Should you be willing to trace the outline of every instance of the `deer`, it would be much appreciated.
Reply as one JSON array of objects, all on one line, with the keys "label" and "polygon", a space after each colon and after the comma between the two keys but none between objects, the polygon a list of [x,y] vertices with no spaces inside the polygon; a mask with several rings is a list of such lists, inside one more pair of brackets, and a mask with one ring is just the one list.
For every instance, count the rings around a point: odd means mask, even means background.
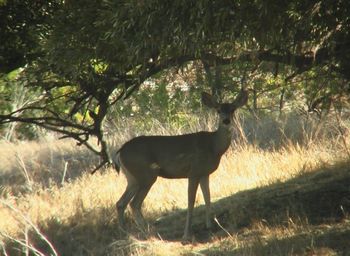
[{"label": "deer", "polygon": [[209,184],[209,177],[218,167],[222,156],[227,150],[231,144],[233,116],[236,110],[246,104],[248,97],[248,92],[242,89],[232,103],[218,103],[214,97],[206,92],[202,92],[202,103],[208,107],[216,110],[219,115],[219,123],[216,131],[202,131],[188,134],[171,136],[141,136],[133,138],[124,144],[115,154],[113,160],[115,166],[118,173],[122,170],[126,177],[127,182],[127,186],[124,192],[116,204],[119,226],[125,231],[124,213],[129,203],[135,221],[138,226],[145,226],[145,221],[141,211],[142,205],[145,198],[158,177],[173,179],[188,178],[188,205],[184,232],[183,241],[190,241],[192,234],[192,219],[195,200],[198,187],[200,185],[205,203],[206,219],[206,228],[210,230],[212,227],[211,214],[211,204]]}]

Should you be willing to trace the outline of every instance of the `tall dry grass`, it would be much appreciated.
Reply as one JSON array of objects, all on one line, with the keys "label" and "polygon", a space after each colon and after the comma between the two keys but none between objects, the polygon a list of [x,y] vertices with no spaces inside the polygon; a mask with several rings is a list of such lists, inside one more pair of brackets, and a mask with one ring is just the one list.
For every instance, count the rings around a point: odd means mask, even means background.
[{"label": "tall dry grass", "polygon": [[97,161],[97,157],[87,150],[81,147],[77,147],[73,141],[68,141],[58,140],[52,137],[48,137],[38,141],[11,143],[4,141],[0,141],[1,152],[0,157],[1,166],[0,181],[2,192],[15,195],[22,194],[41,188],[46,188],[54,184],[61,184],[68,180],[73,179],[81,175],[83,170],[88,170]]},{"label": "tall dry grass", "polygon": [[[253,242],[229,232],[224,240],[217,240],[195,246],[182,246],[177,242],[164,242],[160,233],[153,227],[146,233],[137,229],[129,217],[129,226],[133,235],[127,239],[118,232],[115,207],[115,203],[125,189],[126,181],[123,175],[118,176],[114,170],[108,169],[92,175],[83,171],[93,164],[96,159],[86,151],[69,142],[59,141],[45,141],[14,144],[2,142],[3,150],[0,161],[1,200],[0,205],[0,230],[3,253],[14,252],[13,248],[20,248],[20,254],[41,252],[55,254],[43,237],[52,242],[57,251],[63,255],[169,255],[169,250],[174,255],[205,251],[210,247],[229,248],[245,248]],[[270,118],[240,118],[232,146],[223,158],[219,168],[211,177],[210,185],[213,201],[232,196],[237,192],[270,185],[277,182],[283,182],[302,174],[333,164],[348,157],[347,146],[350,139],[338,130],[349,128],[345,121],[340,125],[332,121],[320,123],[294,115],[287,117],[283,120]],[[168,180],[159,178],[144,201],[144,214],[147,220],[152,223],[176,212],[182,212],[187,206],[187,180]],[[137,128],[135,120],[119,122],[118,127],[111,128],[110,133],[118,134],[110,138],[111,146],[116,150],[122,143],[139,134],[174,134],[215,129],[215,120],[209,114],[201,118],[189,117],[189,124],[168,127],[156,122],[145,130]],[[171,240],[179,237],[183,230],[176,222],[165,227]],[[268,232],[271,236],[282,233],[285,238],[297,232],[298,226]],[[196,200],[196,206],[203,204],[202,194],[198,193]],[[257,223],[259,232],[269,228],[261,223]],[[183,224],[185,215],[180,214],[176,221]],[[244,251],[244,255],[255,255],[254,252]],[[203,222],[203,218],[199,217],[196,222]]]}]

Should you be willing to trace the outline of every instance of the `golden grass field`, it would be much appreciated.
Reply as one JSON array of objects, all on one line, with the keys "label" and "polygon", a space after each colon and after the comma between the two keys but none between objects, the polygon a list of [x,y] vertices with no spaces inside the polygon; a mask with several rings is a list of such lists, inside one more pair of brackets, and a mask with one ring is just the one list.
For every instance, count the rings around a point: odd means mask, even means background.
[{"label": "golden grass field", "polygon": [[[0,238],[0,255],[350,255],[350,195],[349,126],[347,119],[337,123],[331,120],[321,125],[306,125],[294,117],[283,122],[274,122],[269,119],[259,119],[255,127],[250,120],[243,120],[245,136],[240,136],[224,156],[218,169],[211,177],[210,184],[214,213],[216,217],[216,226],[210,232],[205,229],[205,218],[202,194],[198,191],[194,216],[194,240],[192,244],[182,245],[181,240],[186,216],[187,198],[187,180],[168,180],[159,178],[146,198],[143,207],[144,215],[150,224],[148,230],[139,230],[128,213],[128,235],[119,232],[115,204],[123,192],[126,185],[125,177],[116,173],[111,167],[91,175],[89,171],[98,158],[72,142],[46,138],[39,142],[22,142],[15,144],[1,141],[0,170]],[[121,127],[114,138],[113,145],[119,145],[142,131],[127,131]],[[161,127],[154,127],[148,133],[174,134],[180,131]],[[191,132],[203,129],[212,129],[213,125],[197,124],[193,127],[185,128],[180,132]]]}]

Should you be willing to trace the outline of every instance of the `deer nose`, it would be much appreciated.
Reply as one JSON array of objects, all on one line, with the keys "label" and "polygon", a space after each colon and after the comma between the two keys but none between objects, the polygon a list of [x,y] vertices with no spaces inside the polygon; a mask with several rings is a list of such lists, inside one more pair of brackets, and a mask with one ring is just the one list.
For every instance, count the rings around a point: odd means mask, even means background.
[{"label": "deer nose", "polygon": [[230,123],[230,119],[229,118],[225,118],[223,121],[223,122],[225,125],[229,125]]}]

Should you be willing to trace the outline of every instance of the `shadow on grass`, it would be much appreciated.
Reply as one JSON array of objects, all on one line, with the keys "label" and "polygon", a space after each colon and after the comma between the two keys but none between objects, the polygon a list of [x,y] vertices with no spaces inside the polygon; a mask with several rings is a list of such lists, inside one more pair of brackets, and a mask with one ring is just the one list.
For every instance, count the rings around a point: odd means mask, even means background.
[{"label": "shadow on grass", "polygon": [[[311,226],[324,225],[333,226],[340,225],[338,228],[329,228],[319,232],[308,232],[304,230],[299,234],[286,238],[281,239],[277,237],[263,242],[259,239],[250,242],[243,248],[227,248],[223,247],[213,248],[203,251],[204,255],[248,255],[272,255],[284,255],[293,252],[330,248],[336,252],[343,253],[350,250],[350,223],[344,228],[339,223],[345,220],[349,221],[350,205],[350,166],[348,162],[330,168],[325,168],[301,175],[285,182],[281,182],[258,188],[237,193],[213,203],[213,212],[225,232],[216,224],[209,237],[205,229],[204,212],[204,206],[197,207],[194,212],[194,223],[193,227],[197,242],[210,242],[210,237],[221,238],[229,238],[230,234],[240,238],[240,233],[257,223],[263,221],[268,227],[288,227],[293,219]],[[156,223],[150,232],[146,234],[142,234],[129,219],[130,234],[128,238],[118,230],[117,215],[114,208],[97,208],[91,211],[77,213],[64,223],[57,219],[53,219],[40,225],[40,229],[55,246],[60,255],[128,255],[142,251],[142,245],[138,247],[137,243],[133,243],[133,236],[138,241],[147,239],[147,236],[159,237],[166,241],[180,241],[182,236],[185,223],[186,213],[183,209],[164,215],[160,220],[148,219],[149,223]],[[32,241],[36,248],[48,255],[50,251],[46,244],[37,238]],[[11,250],[9,255],[22,255],[15,250]]]},{"label": "shadow on grass", "polygon": [[349,255],[350,249],[350,228],[348,225],[347,228],[319,228],[316,230],[310,231],[285,238],[274,237],[266,241],[257,237],[247,245],[239,248],[235,248],[231,245],[225,247],[222,245],[216,248],[212,248],[201,251],[204,255],[210,256],[211,255],[215,256],[242,255],[257,255],[261,256],[266,255],[331,255]]}]

